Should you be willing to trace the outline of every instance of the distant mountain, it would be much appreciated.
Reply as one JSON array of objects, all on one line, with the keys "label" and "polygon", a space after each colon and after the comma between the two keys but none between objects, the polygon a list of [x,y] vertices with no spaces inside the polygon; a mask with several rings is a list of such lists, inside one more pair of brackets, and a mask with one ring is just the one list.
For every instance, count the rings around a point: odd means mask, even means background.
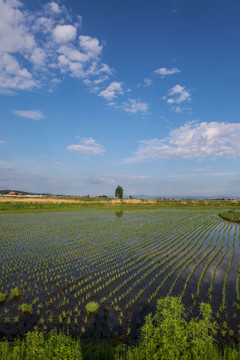
[{"label": "distant mountain", "polygon": [[10,193],[10,192],[14,192],[24,195],[50,195],[52,194],[41,193],[29,192],[18,190],[8,189],[10,190],[0,190],[0,194],[2,195],[6,195]]},{"label": "distant mountain", "polygon": [[[158,195],[152,196],[144,194],[136,194],[131,196],[134,198],[139,199],[150,199],[148,200],[155,199],[177,199],[181,200],[185,199],[185,200],[189,199],[190,200],[229,200],[234,199],[239,200],[240,196],[212,196],[214,197],[208,196],[210,197],[204,196],[168,196]],[[22,195],[34,195],[51,196],[72,197],[79,197],[79,195],[65,195],[63,194],[59,195],[55,195],[48,193],[43,193],[29,192],[18,190],[8,189],[10,190],[0,190],[0,195],[6,195],[10,193],[11,192],[16,192]],[[102,195],[98,197],[108,198],[107,197],[109,196],[103,195]],[[109,198],[115,198],[115,196],[110,194]],[[129,195],[123,198],[128,200]],[[86,196],[91,198],[93,196]]]},{"label": "distant mountain", "polygon": [[158,196],[151,196],[143,194],[135,194],[137,195],[133,195],[132,194],[133,198],[140,199],[156,199],[160,197]]},{"label": "distant mountain", "polygon": [[132,194],[133,198],[140,199],[167,199],[184,200],[182,199],[188,200],[186,199],[193,200],[223,200],[236,199],[240,199],[240,197],[238,196],[196,196],[182,196],[162,195],[150,196],[143,194],[135,194],[137,195],[133,195]]}]

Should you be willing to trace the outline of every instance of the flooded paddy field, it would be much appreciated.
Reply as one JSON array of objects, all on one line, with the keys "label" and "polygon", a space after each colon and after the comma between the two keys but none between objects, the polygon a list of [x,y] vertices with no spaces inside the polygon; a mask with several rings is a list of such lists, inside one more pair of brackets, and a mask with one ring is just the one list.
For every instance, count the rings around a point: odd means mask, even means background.
[{"label": "flooded paddy field", "polygon": [[[219,219],[217,210],[146,210],[126,212],[88,209],[76,211],[8,214],[0,214],[0,336],[9,336],[22,335],[33,329],[49,331],[53,328],[61,329],[69,333],[101,337],[116,335],[121,337],[136,336],[147,314],[155,311],[157,299],[168,294],[181,297],[189,316],[197,316],[199,312],[199,305],[202,301],[211,303],[215,319],[219,325],[219,330],[223,334],[231,329],[231,336],[238,336],[238,325],[240,321],[240,300],[239,291],[240,269],[240,225]],[[99,304],[97,313],[91,317],[85,307],[90,301]]]}]

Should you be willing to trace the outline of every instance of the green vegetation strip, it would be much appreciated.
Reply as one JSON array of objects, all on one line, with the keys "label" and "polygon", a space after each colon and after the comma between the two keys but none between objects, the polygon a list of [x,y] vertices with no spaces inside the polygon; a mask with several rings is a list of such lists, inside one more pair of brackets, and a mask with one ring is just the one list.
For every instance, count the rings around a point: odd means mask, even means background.
[{"label": "green vegetation strip", "polygon": [[[62,200],[58,198],[44,198],[45,202],[40,203],[32,199],[32,202],[27,202],[21,201],[13,202],[8,200],[0,202],[0,213],[6,213],[11,212],[15,213],[22,212],[28,212],[59,211],[67,211],[92,208],[95,209],[114,209],[114,211],[119,211],[123,210],[128,211],[132,210],[153,209],[187,209],[191,210],[210,209],[227,209],[238,210],[240,206],[240,200],[213,200],[172,199],[160,199],[154,200],[142,199],[139,203],[135,204],[134,199],[130,203],[128,199],[122,199],[120,204],[111,202],[113,200],[109,198],[104,199],[102,198],[81,198],[77,197],[73,198],[62,198],[68,202],[60,202]],[[239,211],[236,211],[237,217],[234,221],[240,221]],[[54,200],[59,201],[54,203]],[[123,201],[128,200],[128,203]]]},{"label": "green vegetation strip", "polygon": [[222,219],[234,222],[236,222],[240,223],[240,211],[230,210],[226,212],[219,213],[219,215]]},{"label": "green vegetation strip", "polygon": [[192,359],[207,360],[205,359],[218,360],[238,360],[240,357],[240,347],[236,345],[220,344],[216,342],[216,324],[213,320],[210,304],[200,303],[200,319],[192,319],[190,322],[185,319],[185,311],[180,299],[181,298],[167,297],[158,300],[157,306],[157,310],[154,316],[150,314],[146,317],[145,322],[141,329],[139,339],[137,345],[123,344],[117,338],[108,340],[98,340],[85,342],[80,338],[73,338],[64,334],[63,332],[57,333],[56,329],[47,334],[38,331],[28,332],[23,340],[17,339],[12,342],[5,340],[0,341],[0,358],[3,360],[23,360],[31,359],[50,360],[54,359],[89,360],[152,360],[157,359],[161,360]]}]

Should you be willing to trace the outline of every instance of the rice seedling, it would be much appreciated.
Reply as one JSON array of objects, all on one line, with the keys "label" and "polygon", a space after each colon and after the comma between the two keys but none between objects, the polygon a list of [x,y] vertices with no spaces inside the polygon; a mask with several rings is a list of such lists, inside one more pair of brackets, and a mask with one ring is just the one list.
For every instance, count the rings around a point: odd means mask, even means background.
[{"label": "rice seedling", "polygon": [[32,315],[33,313],[32,304],[28,304],[24,303],[20,305],[19,308],[19,309],[22,313],[22,314],[26,316],[27,315]]},{"label": "rice seedling", "polygon": [[4,304],[6,299],[7,294],[1,293],[0,294],[0,304]]},{"label": "rice seedling", "polygon": [[16,288],[11,289],[10,298],[10,300],[18,300],[20,298],[21,294],[18,288],[19,287],[14,287]]},{"label": "rice seedling", "polygon": [[99,308],[99,304],[96,302],[90,302],[86,305],[86,309],[88,316],[91,316],[96,314]]}]

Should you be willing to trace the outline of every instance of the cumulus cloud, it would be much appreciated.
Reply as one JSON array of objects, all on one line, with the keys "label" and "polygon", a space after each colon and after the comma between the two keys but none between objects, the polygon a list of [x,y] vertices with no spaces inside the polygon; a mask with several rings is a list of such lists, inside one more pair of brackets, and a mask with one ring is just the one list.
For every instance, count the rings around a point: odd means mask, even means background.
[{"label": "cumulus cloud", "polygon": [[30,51],[34,48],[35,42],[34,36],[31,33],[26,22],[25,12],[20,10],[21,3],[18,1],[6,1],[0,0],[0,52],[6,52],[10,53],[21,52],[25,51],[26,52]]},{"label": "cumulus cloud", "polygon": [[164,67],[160,68],[154,71],[154,73],[159,74],[157,75],[161,75],[162,78],[166,76],[176,74],[176,73],[180,73],[180,70],[176,68],[168,69]]},{"label": "cumulus cloud", "polygon": [[30,57],[30,61],[36,66],[44,66],[46,57],[45,51],[44,53],[43,49],[39,48],[36,47],[33,51]]},{"label": "cumulus cloud", "polygon": [[[63,5],[56,1],[50,1],[34,11],[27,8],[25,3],[18,0],[0,0],[0,94],[14,94],[20,90],[33,90],[48,87],[50,92],[61,82],[63,78],[68,76],[79,79],[87,86],[90,92],[94,92],[109,102],[116,101],[115,106],[130,113],[143,112],[147,111],[147,105],[139,100],[129,99],[122,105],[117,100],[118,96],[124,95],[123,82],[109,79],[114,71],[109,65],[102,61],[103,45],[96,37],[81,33],[81,16],[72,13]],[[151,85],[151,79],[145,78],[145,85]]]},{"label": "cumulus cloud", "polygon": [[128,102],[124,103],[120,106],[119,107],[123,108],[126,112],[133,113],[142,112],[146,112],[148,108],[148,107],[147,103],[141,102],[139,99],[135,100],[137,99],[128,98]]},{"label": "cumulus cloud", "polygon": [[14,114],[21,117],[28,118],[35,120],[39,120],[45,118],[45,117],[41,111],[37,110],[16,110],[15,109]]},{"label": "cumulus cloud", "polygon": [[92,155],[103,154],[105,151],[104,147],[96,142],[95,139],[91,138],[82,138],[80,142],[80,144],[73,144],[67,147],[68,150],[70,151],[79,153],[84,154],[88,154]]},{"label": "cumulus cloud", "polygon": [[99,56],[102,51],[103,47],[103,46],[99,44],[99,40],[97,38],[93,38],[89,36],[81,35],[79,37],[79,41],[80,47],[82,47],[84,51],[88,54],[89,58],[95,58]]},{"label": "cumulus cloud", "polygon": [[[170,89],[169,88],[168,94],[167,96],[163,96],[163,99],[167,101],[168,104],[179,104],[185,101],[190,101],[191,99],[191,95],[189,91],[185,87],[178,84],[176,85]],[[180,107],[176,107],[176,112],[181,112],[181,108]]]},{"label": "cumulus cloud", "polygon": [[74,26],[70,25],[57,25],[53,31],[53,36],[56,42],[60,43],[64,42],[68,42],[75,39],[76,35],[76,29]]},{"label": "cumulus cloud", "polygon": [[68,75],[87,80],[90,87],[96,79],[105,75],[109,75],[113,72],[107,64],[101,62],[100,55],[101,57],[103,47],[97,38],[86,35],[79,34],[81,18],[79,15],[72,15],[64,6],[60,6],[57,2],[51,1],[47,3],[39,10],[32,12],[26,8],[22,2],[15,0],[0,0],[0,93],[12,93],[18,90],[30,90],[37,87],[39,88],[47,84],[50,88],[54,79],[59,79],[61,74]]},{"label": "cumulus cloud", "polygon": [[123,94],[122,83],[117,81],[115,81],[108,85],[106,89],[101,91],[98,95],[103,97],[107,100],[111,100],[117,96],[119,94]]},{"label": "cumulus cloud", "polygon": [[160,139],[156,138],[153,139],[140,141],[140,147],[134,152],[132,157],[125,159],[125,163],[140,162],[155,159],[186,159],[197,158],[201,159],[208,158],[213,159],[223,157],[228,158],[240,156],[240,144],[239,140],[240,134],[240,123],[209,122],[211,123],[204,122],[200,123],[196,122],[191,122],[185,124],[179,128],[172,130],[167,138]]},{"label": "cumulus cloud", "polygon": [[61,12],[59,5],[55,2],[49,2],[48,4],[51,11],[58,14]]},{"label": "cumulus cloud", "polygon": [[30,72],[25,68],[20,66],[18,62],[14,56],[4,53],[2,55],[0,51],[0,93],[10,93],[17,89],[24,90],[28,90],[38,86],[38,81],[34,80]]}]

